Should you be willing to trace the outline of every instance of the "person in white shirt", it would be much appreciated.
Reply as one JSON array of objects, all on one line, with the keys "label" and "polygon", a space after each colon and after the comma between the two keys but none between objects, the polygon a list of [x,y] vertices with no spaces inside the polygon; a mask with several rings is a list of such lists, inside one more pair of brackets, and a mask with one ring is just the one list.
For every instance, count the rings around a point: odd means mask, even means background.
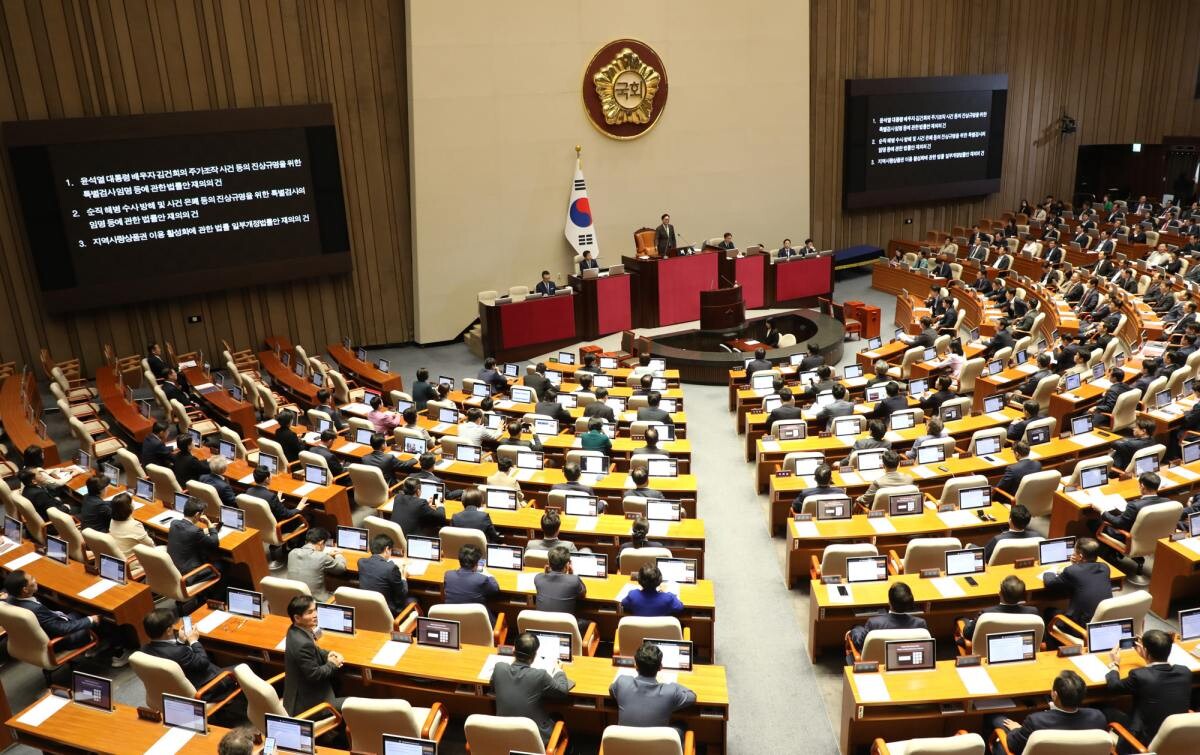
[{"label": "person in white shirt", "polygon": [[490,444],[495,444],[501,439],[501,432],[497,430],[489,430],[483,422],[484,414],[478,407],[470,407],[466,413],[466,422],[460,425],[458,429],[458,442],[462,444],[484,447],[486,441]]}]

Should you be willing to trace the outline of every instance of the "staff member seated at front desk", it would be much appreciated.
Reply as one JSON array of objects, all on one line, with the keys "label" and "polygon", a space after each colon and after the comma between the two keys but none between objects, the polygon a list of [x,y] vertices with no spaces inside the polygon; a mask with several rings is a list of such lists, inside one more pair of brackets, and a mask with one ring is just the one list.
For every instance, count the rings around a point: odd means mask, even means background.
[{"label": "staff member seated at front desk", "polygon": [[778,259],[786,259],[801,256],[801,251],[792,247],[792,243],[790,239],[785,238],[782,243],[781,247],[777,250],[776,257]]},{"label": "staff member seated at front desk", "polygon": [[732,233],[726,231],[723,235],[723,240],[717,244],[717,248],[722,250],[729,251],[735,250],[736,246],[733,240]]},{"label": "staff member seated at front desk", "polygon": [[599,264],[593,257],[592,250],[588,249],[582,252],[582,258],[579,264],[581,274],[588,269],[599,269]]},{"label": "staff member seated at front desk", "polygon": [[551,273],[547,270],[541,271],[541,280],[535,285],[535,292],[539,294],[548,295],[553,295],[557,289],[555,282],[551,278]]}]

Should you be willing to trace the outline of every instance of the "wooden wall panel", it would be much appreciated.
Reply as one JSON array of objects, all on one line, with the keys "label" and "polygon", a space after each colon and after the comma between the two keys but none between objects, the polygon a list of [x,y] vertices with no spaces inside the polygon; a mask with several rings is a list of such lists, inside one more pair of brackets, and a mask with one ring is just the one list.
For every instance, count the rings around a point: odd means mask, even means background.
[{"label": "wooden wall panel", "polygon": [[[0,121],[117,115],[332,102],[337,126],[354,270],[349,275],[263,287],[239,288],[212,294],[59,317],[44,314],[22,231],[20,209],[4,156],[0,156],[0,317],[0,361],[36,362],[39,347],[45,346],[62,359],[77,354],[92,371],[106,342],[122,355],[140,353],[149,339],[171,340],[178,349],[215,349],[223,338],[243,347],[274,333],[286,334],[313,351],[348,334],[368,344],[401,343],[413,338],[405,16],[403,4],[385,0],[7,0],[0,4]],[[185,323],[189,314],[203,315],[199,326]]]},{"label": "wooden wall panel", "polygon": [[[1200,3],[1180,3],[1164,0],[811,0],[811,78],[812,236],[821,247],[843,247],[861,243],[884,245],[891,238],[922,238],[927,229],[946,229],[1013,208],[1023,196],[1035,201],[1048,193],[1070,198],[1074,184],[1077,147],[1088,144],[1160,142],[1164,136],[1200,134],[1200,101],[1194,99],[1194,74],[1200,61]],[[845,79],[980,74],[1008,73],[1009,93],[1001,192],[982,198],[843,212],[841,198]],[[1061,137],[1057,122],[1064,110],[1079,121],[1077,133]]]}]

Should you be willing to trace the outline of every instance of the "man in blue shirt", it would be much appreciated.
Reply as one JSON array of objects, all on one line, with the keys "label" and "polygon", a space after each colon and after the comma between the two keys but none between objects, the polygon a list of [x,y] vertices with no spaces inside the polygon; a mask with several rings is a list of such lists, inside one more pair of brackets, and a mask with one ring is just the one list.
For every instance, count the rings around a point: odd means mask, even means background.
[{"label": "man in blue shirt", "polygon": [[662,591],[658,589],[662,582],[661,572],[656,565],[648,564],[642,566],[636,577],[641,590],[631,590],[621,603],[622,611],[627,615],[646,617],[673,616],[682,613],[684,607],[678,596],[670,592]]}]

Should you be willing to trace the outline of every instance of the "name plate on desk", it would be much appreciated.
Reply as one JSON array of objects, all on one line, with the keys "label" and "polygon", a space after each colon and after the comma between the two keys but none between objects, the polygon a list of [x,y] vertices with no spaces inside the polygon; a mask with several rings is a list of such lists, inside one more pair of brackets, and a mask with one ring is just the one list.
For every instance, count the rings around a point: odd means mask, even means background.
[{"label": "name plate on desk", "polygon": [[879,663],[874,661],[869,662],[858,662],[853,665],[853,673],[877,673],[879,670]]},{"label": "name plate on desk", "polygon": [[837,575],[831,575],[827,576],[821,576],[821,584],[831,585],[836,585],[841,584],[841,576]]},{"label": "name plate on desk", "polygon": [[962,667],[981,666],[981,656],[977,655],[970,655],[968,656],[960,656],[955,659],[955,663],[956,667]]},{"label": "name plate on desk", "polygon": [[936,568],[928,568],[926,569],[920,569],[919,575],[921,579],[931,579],[940,577],[941,573],[940,569]]},{"label": "name plate on desk", "polygon": [[867,513],[867,519],[878,519],[887,517],[887,512],[880,510],[873,510]]},{"label": "name plate on desk", "polygon": [[1058,649],[1058,657],[1069,657],[1078,656],[1083,653],[1083,646],[1071,645],[1069,646],[1060,646]]},{"label": "name plate on desk", "polygon": [[802,522],[813,521],[813,515],[810,513],[798,513],[793,515],[793,520],[797,522]]},{"label": "name plate on desk", "polygon": [[1017,559],[1014,563],[1014,567],[1018,569],[1029,568],[1033,567],[1035,564],[1035,559],[1031,557],[1027,558]]}]

